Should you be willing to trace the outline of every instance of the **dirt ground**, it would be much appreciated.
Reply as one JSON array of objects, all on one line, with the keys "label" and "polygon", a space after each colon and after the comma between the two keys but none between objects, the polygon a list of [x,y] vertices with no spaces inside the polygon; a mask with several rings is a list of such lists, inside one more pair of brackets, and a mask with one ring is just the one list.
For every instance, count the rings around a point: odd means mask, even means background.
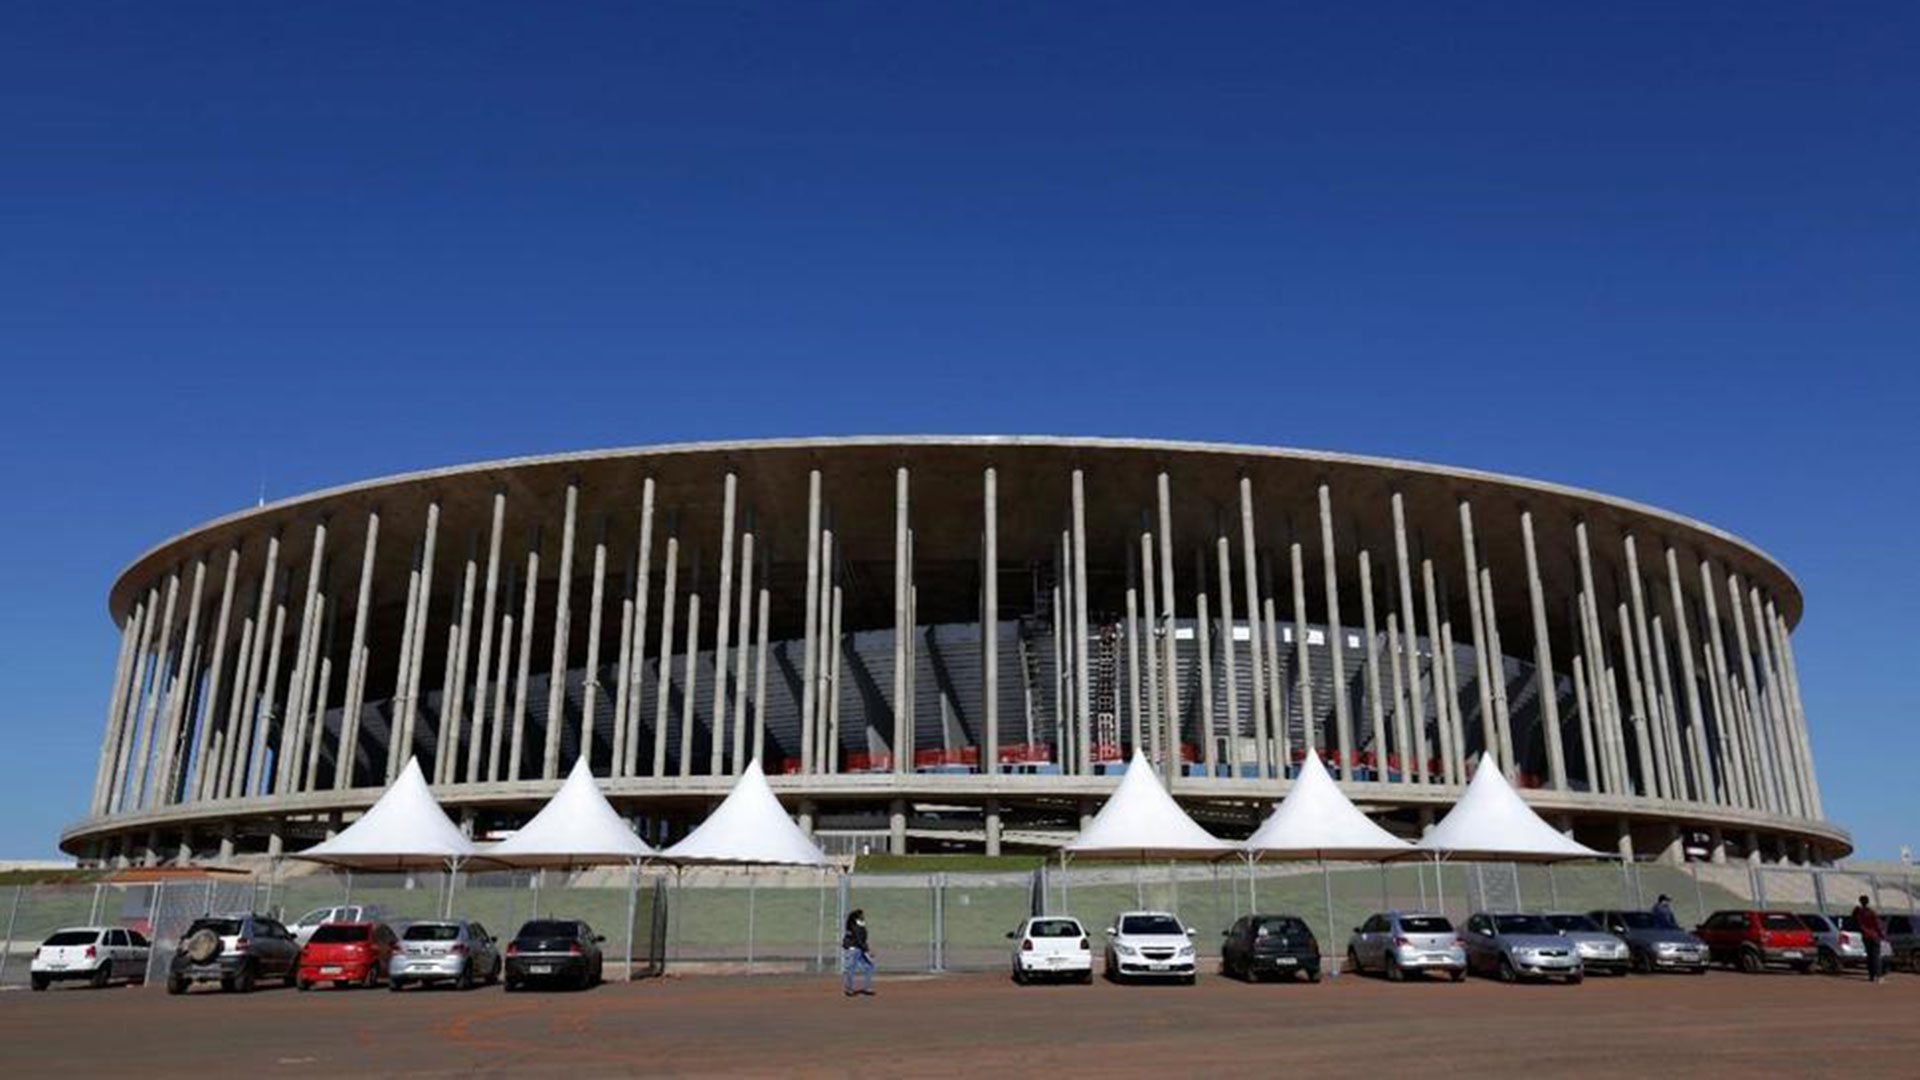
[{"label": "dirt ground", "polygon": [[1584,985],[1400,984],[1349,976],[1315,985],[1248,985],[1205,974],[1197,986],[1015,986],[1002,974],[882,978],[875,998],[846,999],[833,979],[813,976],[671,978],[570,993],[323,991],[263,990],[242,998],[204,989],[178,999],[149,988],[0,993],[0,1074],[275,1076],[532,1074],[609,1075],[823,1075],[1100,1074],[1104,1076],[1311,1073],[1317,1075],[1490,1074],[1730,1075],[1920,1075],[1920,977],[1902,973],[1875,987],[1860,977],[1714,974],[1588,980]]}]

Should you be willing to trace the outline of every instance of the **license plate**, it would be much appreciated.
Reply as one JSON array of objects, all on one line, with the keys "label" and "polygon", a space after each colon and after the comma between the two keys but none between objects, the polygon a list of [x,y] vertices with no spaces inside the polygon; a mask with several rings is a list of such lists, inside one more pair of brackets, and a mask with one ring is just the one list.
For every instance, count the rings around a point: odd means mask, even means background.
[{"label": "license plate", "polygon": [[1150,968],[1153,970],[1166,970],[1171,966],[1169,962],[1158,961],[1150,962]]},{"label": "license plate", "polygon": [[1293,957],[1277,957],[1273,962],[1278,966],[1293,966],[1297,964],[1297,959]]},{"label": "license plate", "polygon": [[551,974],[553,970],[552,965],[531,965],[528,970],[530,974]]},{"label": "license plate", "polygon": [[1796,959],[1801,958],[1802,954],[1801,951],[1795,950],[1783,951],[1782,956],[1789,959]]},{"label": "license plate", "polygon": [[342,972],[342,967],[338,966],[324,966],[320,969],[322,974],[338,974]]}]

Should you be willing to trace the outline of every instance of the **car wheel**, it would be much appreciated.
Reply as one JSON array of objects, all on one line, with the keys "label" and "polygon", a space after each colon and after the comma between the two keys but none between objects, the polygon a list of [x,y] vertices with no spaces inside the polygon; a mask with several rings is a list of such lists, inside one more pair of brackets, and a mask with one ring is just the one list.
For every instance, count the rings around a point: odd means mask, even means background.
[{"label": "car wheel", "polygon": [[1357,974],[1363,973],[1356,949],[1349,946],[1346,952],[1345,963],[1345,970],[1350,973]]},{"label": "car wheel", "polygon": [[1764,970],[1764,959],[1757,950],[1745,949],[1739,954],[1738,965],[1743,972],[1750,974],[1758,974]]},{"label": "car wheel", "polygon": [[100,989],[106,988],[111,980],[111,963],[103,962],[95,969],[88,982],[93,988]]},{"label": "car wheel", "polygon": [[1016,966],[1011,972],[1012,981],[1017,985],[1026,985],[1027,980],[1024,972]]},{"label": "car wheel", "polygon": [[1580,985],[1583,981],[1584,975],[1577,973],[1567,976],[1566,981],[1568,985]]},{"label": "car wheel", "polygon": [[1090,968],[1089,970],[1079,973],[1076,980],[1082,985],[1091,985],[1093,981],[1093,974]]},{"label": "car wheel", "polygon": [[473,984],[470,962],[463,964],[455,980],[455,990],[463,992],[471,989]]},{"label": "car wheel", "polygon": [[1390,956],[1386,959],[1385,968],[1385,977],[1392,982],[1403,982],[1406,976],[1404,971],[1395,957]]},{"label": "car wheel", "polygon": [[1518,973],[1509,958],[1503,955],[1500,959],[1498,970],[1499,977],[1502,982],[1513,983],[1518,981]]},{"label": "car wheel", "polygon": [[1920,975],[1920,948],[1916,948],[1908,955],[1908,969],[1910,973]]},{"label": "car wheel", "polygon": [[1827,949],[1823,949],[1818,953],[1817,965],[1822,974],[1831,975],[1837,975],[1841,973],[1842,967],[1837,954]]},{"label": "car wheel", "polygon": [[230,985],[223,979],[223,989],[230,988],[233,992],[244,993],[251,993],[255,986],[255,975],[251,965],[242,968],[232,977]]},{"label": "car wheel", "polygon": [[1305,980],[1311,984],[1317,984],[1320,980],[1320,973],[1318,969],[1309,968],[1304,971]]},{"label": "car wheel", "polygon": [[1805,975],[1813,973],[1816,967],[1811,963],[1796,964],[1794,969],[1797,974]]},{"label": "car wheel", "polygon": [[1466,973],[1464,969],[1456,969],[1449,973],[1451,982],[1459,983],[1464,981]]},{"label": "car wheel", "polygon": [[171,995],[181,995],[186,993],[189,987],[189,980],[182,977],[169,977],[166,986],[167,993]]},{"label": "car wheel", "polygon": [[46,991],[50,985],[50,979],[42,974],[31,974],[31,986],[33,991],[40,992]]},{"label": "car wheel", "polygon": [[388,989],[392,992],[399,992],[403,989],[404,981],[398,978],[389,978],[388,983]]},{"label": "car wheel", "polygon": [[296,987],[298,991],[304,993],[313,990],[314,983],[308,980],[301,979],[296,981]]},{"label": "car wheel", "polygon": [[515,993],[519,991],[521,985],[516,981],[508,978],[504,983],[504,992],[509,993]]},{"label": "car wheel", "polygon": [[1198,976],[1189,974],[1182,979],[1183,985],[1190,986],[1196,985]]},{"label": "car wheel", "polygon": [[289,987],[295,986],[298,980],[298,968],[296,966],[289,968],[283,977],[283,985]]}]

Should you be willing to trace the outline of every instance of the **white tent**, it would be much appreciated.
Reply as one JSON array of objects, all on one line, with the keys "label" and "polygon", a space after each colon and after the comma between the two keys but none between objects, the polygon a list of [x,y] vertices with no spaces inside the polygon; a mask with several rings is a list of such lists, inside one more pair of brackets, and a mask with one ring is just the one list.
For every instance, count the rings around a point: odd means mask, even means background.
[{"label": "white tent", "polygon": [[367,812],[338,835],[291,857],[348,869],[371,870],[401,870],[423,868],[455,868],[476,856],[476,848],[435,801],[416,759],[410,759],[404,770]]},{"label": "white tent", "polygon": [[1309,751],[1287,797],[1245,843],[1245,850],[1255,857],[1278,858],[1377,860],[1413,853],[1413,845],[1392,835],[1355,807],[1330,776],[1316,753]]},{"label": "white tent", "polygon": [[1415,846],[1434,855],[1469,860],[1547,862],[1586,858],[1602,858],[1601,854],[1565,836],[1537,815],[1513,790],[1490,755],[1483,756],[1464,794],[1449,813]]},{"label": "white tent", "polygon": [[608,864],[632,864],[656,854],[652,848],[637,836],[606,800],[593,776],[587,758],[580,757],[563,785],[533,819],[507,838],[481,850],[481,854],[495,862],[516,868],[569,867]]},{"label": "white tent", "polygon": [[724,801],[693,832],[660,854],[662,861],[683,865],[783,865],[824,867],[831,865],[826,855],[794,824],[772,791],[756,758],[747,766]]},{"label": "white tent", "polygon": [[1237,846],[1216,838],[1192,820],[1160,783],[1145,756],[1138,749],[1114,792],[1084,829],[1063,847],[1063,855],[1074,857],[1122,857],[1144,859],[1213,859],[1237,853]]}]

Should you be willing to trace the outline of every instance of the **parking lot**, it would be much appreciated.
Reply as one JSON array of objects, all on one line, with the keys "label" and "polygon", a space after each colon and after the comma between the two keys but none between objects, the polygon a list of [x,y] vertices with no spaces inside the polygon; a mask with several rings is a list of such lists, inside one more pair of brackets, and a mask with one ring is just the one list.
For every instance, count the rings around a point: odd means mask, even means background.
[{"label": "parking lot", "polygon": [[1208,974],[1195,986],[1015,987],[1001,974],[883,978],[875,998],[846,1000],[833,980],[817,976],[677,977],[572,993],[424,992],[263,990],[244,997],[201,991],[180,999],[135,989],[0,993],[0,1064],[10,1075],[118,1071],[141,1076],[197,1074],[330,1075],[361,1073],[452,1075],[497,1070],[590,1076],[628,1073],[950,1075],[998,1071],[1155,1075],[1311,1069],[1326,1074],[1396,1071],[1536,1070],[1617,1075],[1913,1075],[1920,1066],[1920,977],[1898,974],[1877,987],[1858,977],[1714,974],[1588,980],[1584,985],[1400,984],[1349,976],[1315,985],[1246,985]]}]

